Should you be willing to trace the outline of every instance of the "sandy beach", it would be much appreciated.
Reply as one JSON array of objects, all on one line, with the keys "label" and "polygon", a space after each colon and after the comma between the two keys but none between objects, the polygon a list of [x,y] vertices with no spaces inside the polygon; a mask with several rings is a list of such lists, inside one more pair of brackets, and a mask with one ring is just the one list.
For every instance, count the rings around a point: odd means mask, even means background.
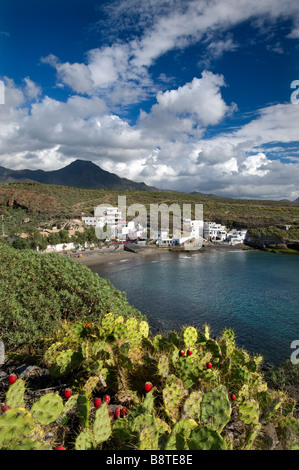
[{"label": "sandy beach", "polygon": [[82,253],[80,253],[83,257],[77,257],[73,254],[69,255],[72,259],[89,267],[113,262],[118,262],[122,260],[129,260],[147,256],[151,256],[160,254],[169,250],[159,249],[154,247],[152,248],[150,247],[142,248],[136,253],[124,250],[123,247],[119,247],[116,251],[105,251],[100,249],[88,250]]},{"label": "sandy beach", "polygon": [[[61,255],[65,257],[70,257],[74,260],[89,267],[116,262],[119,262],[123,260],[129,260],[138,258],[151,256],[152,257],[159,256],[166,253],[172,254],[174,253],[167,248],[160,248],[145,246],[147,247],[139,247],[137,252],[133,252],[124,250],[124,246],[119,246],[116,250],[104,248],[105,249],[96,248],[93,250],[79,251],[78,254],[70,253]],[[232,251],[244,249],[244,245],[234,246],[230,246],[207,246],[200,250],[202,252],[207,252],[227,250]]]}]

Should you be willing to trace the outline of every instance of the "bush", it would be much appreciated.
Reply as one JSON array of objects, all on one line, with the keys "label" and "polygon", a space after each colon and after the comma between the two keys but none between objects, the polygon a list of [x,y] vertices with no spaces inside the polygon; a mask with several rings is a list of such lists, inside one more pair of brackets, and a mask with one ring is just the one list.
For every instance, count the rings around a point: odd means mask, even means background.
[{"label": "bush", "polygon": [[48,335],[61,324],[61,320],[88,320],[97,319],[110,310],[127,317],[134,316],[138,318],[143,318],[142,314],[127,302],[126,295],[113,287],[109,280],[101,278],[87,267],[67,258],[63,258],[56,254],[42,254],[29,250],[16,250],[6,244],[0,244],[0,260],[1,264],[0,283],[0,296],[1,300],[0,313],[1,337],[7,348],[18,348],[24,345],[31,346],[42,337]]}]

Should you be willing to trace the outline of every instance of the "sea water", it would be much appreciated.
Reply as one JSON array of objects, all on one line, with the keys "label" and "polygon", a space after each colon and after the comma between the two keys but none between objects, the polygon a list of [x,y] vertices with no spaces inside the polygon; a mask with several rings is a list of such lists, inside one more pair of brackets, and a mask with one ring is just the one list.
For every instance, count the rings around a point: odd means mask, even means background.
[{"label": "sea water", "polygon": [[250,354],[261,354],[266,362],[277,364],[289,359],[293,351],[291,347],[292,342],[299,339],[299,256],[294,255],[240,250],[219,250],[196,253],[166,253],[151,257],[138,257],[122,262],[114,262],[91,268],[101,276],[108,278],[117,289],[126,292],[128,301],[146,315],[150,325],[155,331],[159,330],[163,331],[178,330],[183,326],[191,325],[200,328],[207,323],[210,327],[212,336],[218,337],[225,328],[232,328],[235,332],[237,346],[245,348]]}]

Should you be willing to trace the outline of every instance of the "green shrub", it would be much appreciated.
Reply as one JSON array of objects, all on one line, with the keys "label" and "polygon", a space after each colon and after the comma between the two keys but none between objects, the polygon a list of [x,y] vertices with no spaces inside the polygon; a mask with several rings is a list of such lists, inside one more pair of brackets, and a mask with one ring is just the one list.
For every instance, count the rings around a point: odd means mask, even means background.
[{"label": "green shrub", "polygon": [[101,278],[87,267],[67,258],[63,258],[57,254],[42,254],[29,250],[15,250],[7,244],[0,244],[0,261],[1,265],[0,278],[0,296],[1,300],[0,311],[1,338],[8,349],[34,345],[37,340],[48,335],[61,324],[61,320],[90,320],[97,319],[110,310],[128,317],[135,316],[139,318],[143,318],[142,314],[127,302],[125,294],[115,289],[107,279]]}]

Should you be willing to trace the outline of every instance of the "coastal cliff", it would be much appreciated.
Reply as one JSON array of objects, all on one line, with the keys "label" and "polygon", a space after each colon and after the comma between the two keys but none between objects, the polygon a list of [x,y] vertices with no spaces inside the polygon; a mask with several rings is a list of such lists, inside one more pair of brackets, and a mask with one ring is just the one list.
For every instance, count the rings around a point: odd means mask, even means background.
[{"label": "coastal cliff", "polygon": [[249,229],[246,236],[246,245],[256,248],[265,249],[292,250],[299,251],[299,229],[297,226],[293,226],[288,229],[284,229],[276,227],[270,227],[253,229]]}]

